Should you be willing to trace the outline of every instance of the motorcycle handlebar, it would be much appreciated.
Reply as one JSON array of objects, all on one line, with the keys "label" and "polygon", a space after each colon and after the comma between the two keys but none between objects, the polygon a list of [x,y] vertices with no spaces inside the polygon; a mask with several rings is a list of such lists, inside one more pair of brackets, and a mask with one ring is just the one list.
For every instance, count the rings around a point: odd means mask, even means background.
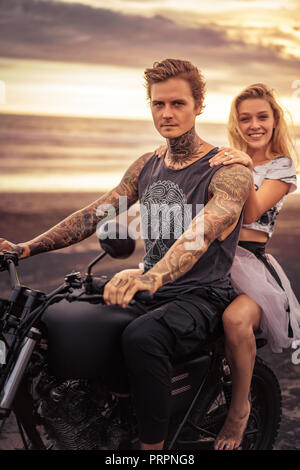
[{"label": "motorcycle handlebar", "polygon": [[[92,294],[96,294],[103,295],[105,284],[110,280],[106,278],[108,277],[102,278],[96,278],[94,277],[92,281],[92,288],[91,292]],[[150,291],[146,290],[142,290],[144,291],[138,291],[135,295],[133,299],[133,300],[141,302],[145,302],[145,303],[150,301],[153,300],[153,295]]]},{"label": "motorcycle handlebar", "polygon": [[152,300],[153,300],[153,295],[150,291],[146,290],[142,291],[139,291],[135,294],[134,299],[135,300],[143,302],[148,302]]},{"label": "motorcycle handlebar", "polygon": [[[16,267],[18,264],[18,255],[13,252],[0,251],[0,271],[6,270],[9,272],[10,280],[12,288],[20,284],[17,273]],[[90,297],[97,295],[102,296],[104,289],[105,285],[110,279],[106,276],[99,277],[101,278],[94,277],[91,279],[91,283],[89,286],[89,291]],[[149,291],[145,290],[143,291],[138,291],[135,295],[132,301],[133,303],[136,301],[145,303],[151,301],[153,298],[153,294]],[[86,296],[85,300],[88,300],[88,296]],[[79,300],[84,300],[83,298]],[[75,300],[75,297],[72,299]]]},{"label": "motorcycle handlebar", "polygon": [[18,257],[17,253],[13,252],[4,251],[0,251],[0,271],[4,271],[8,269],[9,263],[9,261],[13,262],[16,267],[18,264]]},{"label": "motorcycle handlebar", "polygon": [[93,277],[92,280],[90,287],[91,289],[91,294],[96,294],[103,295],[105,284],[110,280],[106,277],[97,278],[99,277]]},{"label": "motorcycle handlebar", "polygon": [[17,253],[4,251],[0,251],[0,272],[3,271],[7,270],[9,273],[10,280],[11,286],[13,289],[16,285],[20,285],[20,281],[19,281],[16,269],[16,267],[18,264],[18,257]]}]

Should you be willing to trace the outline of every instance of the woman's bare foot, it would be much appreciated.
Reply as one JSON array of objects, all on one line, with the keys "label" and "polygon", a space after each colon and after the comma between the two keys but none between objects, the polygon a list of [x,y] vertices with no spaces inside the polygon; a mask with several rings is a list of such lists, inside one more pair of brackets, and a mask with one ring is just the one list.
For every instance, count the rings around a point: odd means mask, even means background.
[{"label": "woman's bare foot", "polygon": [[248,405],[245,412],[241,412],[237,413],[230,410],[223,426],[215,440],[214,449],[217,450],[232,450],[237,449],[240,445],[242,441],[244,432],[247,426],[251,408],[248,400]]}]

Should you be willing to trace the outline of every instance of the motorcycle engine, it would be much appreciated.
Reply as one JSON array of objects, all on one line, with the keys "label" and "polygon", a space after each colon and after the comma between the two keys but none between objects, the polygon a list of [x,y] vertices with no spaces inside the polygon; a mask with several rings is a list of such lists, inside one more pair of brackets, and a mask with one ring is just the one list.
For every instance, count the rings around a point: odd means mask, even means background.
[{"label": "motorcycle engine", "polygon": [[39,412],[42,417],[46,432],[55,449],[60,450],[96,450],[119,449],[121,441],[129,439],[128,426],[124,426],[120,419],[118,399],[109,392],[95,383],[85,380],[68,380],[63,382],[45,375],[41,377],[37,390],[41,398]]}]

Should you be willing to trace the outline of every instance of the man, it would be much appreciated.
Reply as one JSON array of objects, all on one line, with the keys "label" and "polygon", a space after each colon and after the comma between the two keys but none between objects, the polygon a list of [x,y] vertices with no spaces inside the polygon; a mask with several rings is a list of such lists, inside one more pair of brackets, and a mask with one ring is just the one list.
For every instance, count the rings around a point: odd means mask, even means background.
[{"label": "man", "polygon": [[[146,254],[144,260],[144,270],[126,270],[116,274],[105,287],[104,298],[107,306],[119,306],[130,312],[129,304],[136,292],[149,289],[154,295],[154,301],[147,306],[147,314],[135,316],[124,329],[122,337],[125,358],[136,408],[141,449],[162,449],[166,436],[170,409],[171,361],[196,351],[202,344],[217,333],[220,325],[222,312],[234,297],[230,282],[229,273],[237,244],[243,206],[251,188],[252,178],[248,169],[240,165],[210,167],[209,160],[218,150],[199,137],[195,130],[195,118],[202,112],[205,86],[203,78],[197,69],[190,62],[172,59],[167,59],[144,71],[154,124],[159,133],[166,138],[168,149],[164,159],[158,159],[150,153],[142,156],[131,165],[118,186],[87,207],[73,214],[47,232],[28,242],[15,245],[2,239],[0,249],[16,250],[21,258],[51,250],[62,248],[78,242],[94,233],[98,224],[105,216],[98,206],[110,204],[118,210],[120,196],[127,196],[128,208],[139,199],[142,204],[141,220],[144,232],[158,222],[151,220],[151,210],[156,204],[171,208],[176,204],[183,208],[189,206],[192,212],[192,221],[176,240],[175,233],[178,222],[178,214],[173,216],[169,238],[164,236],[164,229],[160,227],[158,236],[145,238]],[[202,229],[203,243],[199,242],[199,233]],[[204,204],[204,210],[199,210],[199,204]]]}]

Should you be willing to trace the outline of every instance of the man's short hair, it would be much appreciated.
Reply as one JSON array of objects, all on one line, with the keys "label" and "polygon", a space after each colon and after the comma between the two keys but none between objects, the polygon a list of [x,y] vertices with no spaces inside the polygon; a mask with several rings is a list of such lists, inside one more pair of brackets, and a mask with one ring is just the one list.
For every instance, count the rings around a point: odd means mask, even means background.
[{"label": "man's short hair", "polygon": [[199,70],[191,62],[177,59],[166,59],[162,61],[154,63],[152,68],[147,68],[144,73],[144,77],[148,100],[151,100],[151,86],[155,83],[163,82],[171,78],[180,78],[185,80],[189,83],[193,97],[197,105],[201,104],[201,108],[203,108],[203,103],[205,95],[205,79]]}]

